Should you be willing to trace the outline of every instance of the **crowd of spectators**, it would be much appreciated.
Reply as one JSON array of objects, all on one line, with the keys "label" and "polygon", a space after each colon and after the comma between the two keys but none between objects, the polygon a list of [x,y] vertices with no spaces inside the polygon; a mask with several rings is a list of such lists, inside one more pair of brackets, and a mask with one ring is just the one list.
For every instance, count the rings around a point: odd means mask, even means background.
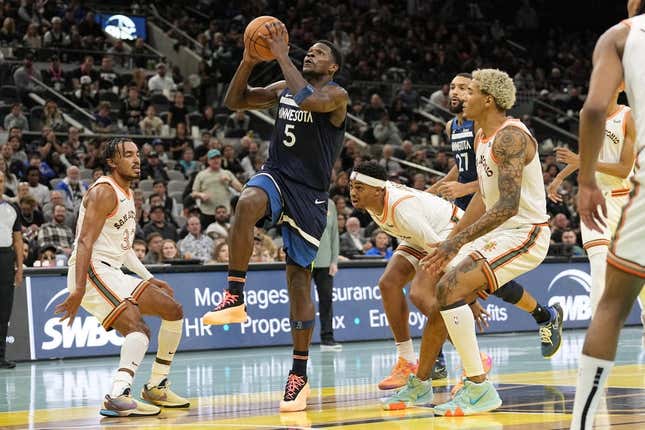
[{"label": "crowd of spectators", "polygon": [[[225,263],[228,259],[227,237],[237,198],[244,183],[260,168],[268,154],[268,136],[260,130],[247,111],[230,112],[222,106],[223,93],[242,55],[244,27],[252,17],[269,13],[281,17],[289,29],[294,55],[320,37],[337,42],[345,56],[344,70],[337,79],[349,90],[351,101],[348,129],[368,146],[347,138],[333,173],[330,195],[337,208],[341,250],[343,258],[389,258],[397,241],[380,231],[365,213],[354,209],[349,198],[348,172],[360,161],[373,159],[385,166],[390,179],[423,191],[440,177],[408,166],[401,159],[445,173],[454,165],[444,127],[450,78],[456,73],[490,65],[510,72],[520,92],[555,106],[560,112],[535,107],[530,113],[573,132],[577,124],[576,116],[584,100],[594,33],[550,26],[541,42],[547,47],[528,57],[520,50],[529,49],[541,22],[533,1],[524,0],[515,8],[499,15],[492,5],[480,5],[473,2],[408,2],[409,9],[394,1],[300,2],[298,8],[286,3],[256,1],[243,2],[202,0],[195,6],[212,19],[188,14],[175,3],[155,2],[160,12],[201,44],[191,46],[202,58],[198,74],[183,78],[180,68],[150,54],[142,39],[124,43],[107,37],[96,24],[92,10],[75,1],[4,0],[0,13],[0,46],[26,53],[10,74],[18,93],[0,107],[0,168],[7,175],[5,195],[20,207],[28,265],[64,265],[71,251],[79,205],[90,184],[103,173],[101,133],[121,133],[136,136],[141,149],[141,180],[134,185],[138,225],[134,251],[148,264],[185,260],[206,263]],[[580,256],[579,222],[575,207],[576,179],[574,174],[560,189],[563,199],[560,203],[547,202],[553,232],[550,256]],[[256,228],[252,262],[284,261],[279,228]],[[31,80],[32,75],[58,91],[94,116],[87,128],[98,135],[89,135],[68,121],[69,112]],[[560,170],[548,142],[553,140],[537,132],[546,186]],[[45,100],[43,107],[35,103],[28,93],[39,93]],[[435,115],[435,121],[420,113],[419,108]],[[522,117],[531,128],[531,114]]]}]

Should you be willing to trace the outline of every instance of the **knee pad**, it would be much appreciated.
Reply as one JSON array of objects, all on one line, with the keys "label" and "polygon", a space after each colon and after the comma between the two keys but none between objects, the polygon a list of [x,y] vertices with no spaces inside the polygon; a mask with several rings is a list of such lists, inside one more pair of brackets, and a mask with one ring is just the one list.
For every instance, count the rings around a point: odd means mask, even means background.
[{"label": "knee pad", "polygon": [[523,295],[524,291],[523,287],[515,281],[510,281],[504,285],[496,290],[493,294],[506,302],[511,304],[515,304],[519,302]]},{"label": "knee pad", "polygon": [[304,321],[302,320],[290,320],[290,324],[292,329],[295,330],[304,330],[309,329],[314,327],[315,321],[316,320],[308,320]]}]

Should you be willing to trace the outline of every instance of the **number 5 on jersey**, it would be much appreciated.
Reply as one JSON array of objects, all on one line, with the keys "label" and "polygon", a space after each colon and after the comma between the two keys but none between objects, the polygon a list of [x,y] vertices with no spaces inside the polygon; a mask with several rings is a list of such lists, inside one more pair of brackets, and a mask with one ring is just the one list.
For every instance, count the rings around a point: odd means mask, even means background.
[{"label": "number 5 on jersey", "polygon": [[294,124],[285,124],[284,134],[287,138],[283,139],[283,144],[288,147],[292,147],[296,142],[296,137],[294,133],[292,131],[295,126]]}]

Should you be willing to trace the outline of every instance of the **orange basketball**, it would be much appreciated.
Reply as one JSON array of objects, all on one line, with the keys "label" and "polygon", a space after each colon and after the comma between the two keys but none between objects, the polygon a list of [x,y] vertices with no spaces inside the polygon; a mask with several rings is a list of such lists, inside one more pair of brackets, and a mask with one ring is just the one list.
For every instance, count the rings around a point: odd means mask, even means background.
[{"label": "orange basketball", "polygon": [[[265,25],[274,22],[282,22],[278,19],[271,16],[260,16],[251,21],[247,26],[244,33],[244,40],[245,48],[250,50],[252,55],[263,61],[270,61],[274,59],[274,56],[265,40],[260,37],[261,34],[268,36],[269,32]],[[285,32],[285,40],[288,44],[288,34]]]}]

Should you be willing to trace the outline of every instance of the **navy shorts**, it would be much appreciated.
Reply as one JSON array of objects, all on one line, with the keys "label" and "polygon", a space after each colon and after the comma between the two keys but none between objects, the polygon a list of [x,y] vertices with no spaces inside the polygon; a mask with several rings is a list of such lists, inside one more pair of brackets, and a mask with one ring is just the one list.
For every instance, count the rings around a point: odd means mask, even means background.
[{"label": "navy shorts", "polygon": [[328,193],[314,189],[293,181],[272,170],[265,169],[258,172],[247,182],[246,187],[254,187],[262,189],[268,196],[270,208],[264,220],[268,219],[271,225],[281,225],[285,253],[291,261],[302,267],[310,267],[317,254],[320,239],[326,226],[328,203]]}]

